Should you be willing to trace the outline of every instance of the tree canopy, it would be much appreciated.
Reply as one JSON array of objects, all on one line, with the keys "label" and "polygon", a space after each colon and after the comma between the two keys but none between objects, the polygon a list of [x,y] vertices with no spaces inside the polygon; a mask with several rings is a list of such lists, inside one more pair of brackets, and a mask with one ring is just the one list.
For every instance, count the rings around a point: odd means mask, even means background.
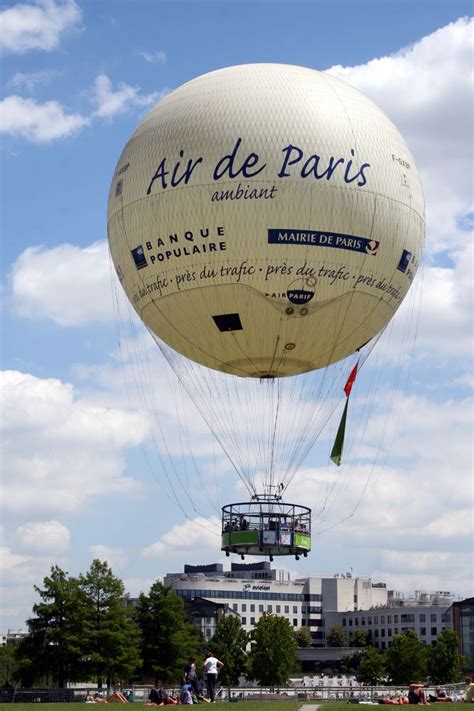
[{"label": "tree canopy", "polygon": [[141,645],[140,649],[143,662],[142,667],[143,672],[148,675],[153,675],[157,686],[159,680],[165,683],[176,683],[182,676],[185,663],[190,656],[196,656],[202,645],[196,626],[186,617],[183,600],[177,596],[173,589],[164,585],[157,580],[151,587],[148,596],[142,593],[139,597],[135,617],[141,636]]},{"label": "tree canopy", "polygon": [[71,577],[57,566],[52,566],[50,575],[43,579],[43,588],[35,586],[35,590],[42,600],[33,606],[34,617],[27,620],[29,635],[20,644],[18,649],[19,673],[23,684],[32,685],[40,680],[46,683],[56,683],[61,689],[67,682],[79,679],[83,671],[82,647],[81,642],[82,635],[81,610],[83,603],[83,597],[77,579]]},{"label": "tree canopy", "polygon": [[365,648],[365,649],[360,659],[357,675],[358,681],[368,684],[376,684],[380,682],[384,676],[385,672],[385,659],[383,654],[373,647],[369,646]]},{"label": "tree canopy", "polygon": [[216,633],[212,639],[212,650],[216,657],[225,664],[219,675],[222,684],[228,686],[238,686],[240,676],[245,675],[247,660],[246,646],[248,641],[248,635],[242,627],[239,617],[231,615],[226,615],[218,622]]},{"label": "tree canopy", "polygon": [[99,689],[105,679],[108,687],[112,681],[126,680],[133,674],[139,662],[138,641],[139,635],[124,594],[124,587],[122,581],[114,576],[107,563],[96,559],[92,563],[88,572],[79,576],[79,586],[81,591],[82,641],[86,670],[97,679]]},{"label": "tree canopy", "polygon": [[348,637],[346,632],[344,628],[339,624],[334,624],[331,628],[329,632],[326,637],[326,642],[327,646],[332,647],[344,647],[348,646]]},{"label": "tree canopy", "polygon": [[292,628],[286,618],[278,616],[265,612],[260,618],[251,635],[252,645],[249,657],[250,665],[250,676],[259,681],[261,685],[276,686],[285,684],[290,674],[298,670],[299,664],[297,657],[297,646]]},{"label": "tree canopy", "polygon": [[386,652],[386,664],[387,672],[391,680],[395,684],[408,684],[414,681],[425,680],[427,668],[426,659],[426,649],[413,630],[409,630],[395,635],[390,646]]},{"label": "tree canopy", "polygon": [[455,632],[449,629],[444,629],[438,635],[436,644],[427,649],[427,661],[428,673],[433,684],[437,684],[442,683],[446,684],[458,682],[462,679],[461,671],[462,665],[462,658],[459,652],[459,641]]}]

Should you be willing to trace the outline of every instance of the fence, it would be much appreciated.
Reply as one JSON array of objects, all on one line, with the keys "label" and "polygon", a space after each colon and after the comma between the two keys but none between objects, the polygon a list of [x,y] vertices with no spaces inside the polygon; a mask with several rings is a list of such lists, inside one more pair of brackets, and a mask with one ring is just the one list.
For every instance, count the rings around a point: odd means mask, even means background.
[{"label": "fence", "polygon": [[[371,701],[375,702],[383,696],[394,696],[400,691],[400,687],[388,686],[370,686],[344,687],[331,685],[310,687],[304,686],[278,687],[234,687],[230,689],[221,686],[216,693],[217,700],[234,702],[243,701],[287,700],[314,701],[345,701],[354,703]],[[32,703],[79,702],[84,701],[88,691],[95,693],[94,684],[86,687],[61,689],[57,688],[35,688],[31,689],[7,687],[0,688],[0,703]],[[122,689],[131,692],[131,701],[145,703],[152,687],[140,685],[132,685]],[[449,695],[462,693],[465,688],[464,684],[444,685]],[[171,688],[167,691],[174,695],[180,695],[180,687]],[[434,694],[434,687],[426,687],[425,694]],[[406,692],[406,688],[401,686],[401,690]]]}]

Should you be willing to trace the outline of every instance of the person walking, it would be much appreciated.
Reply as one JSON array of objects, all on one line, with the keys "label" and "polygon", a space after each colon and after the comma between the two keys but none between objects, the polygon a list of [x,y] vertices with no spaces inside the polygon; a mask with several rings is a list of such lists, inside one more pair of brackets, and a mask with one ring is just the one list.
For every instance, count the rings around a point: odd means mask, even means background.
[{"label": "person walking", "polygon": [[215,687],[219,670],[225,665],[213,655],[211,651],[208,651],[206,659],[203,666],[203,670],[206,676],[206,680],[210,701],[211,703],[215,703]]}]

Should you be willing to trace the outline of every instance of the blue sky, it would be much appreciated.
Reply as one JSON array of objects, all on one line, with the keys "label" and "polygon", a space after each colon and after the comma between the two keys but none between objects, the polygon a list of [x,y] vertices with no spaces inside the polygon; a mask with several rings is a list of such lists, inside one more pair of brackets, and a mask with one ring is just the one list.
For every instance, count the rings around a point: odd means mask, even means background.
[{"label": "blue sky", "polygon": [[[123,146],[142,117],[165,94],[199,74],[228,65],[258,62],[280,62],[329,71],[369,95],[397,124],[417,162],[426,196],[427,242],[424,263],[411,294],[364,369],[355,403],[346,464],[338,471],[326,462],[334,422],[296,476],[290,499],[328,505],[313,529],[319,532],[308,560],[284,562],[294,573],[324,575],[347,571],[385,581],[397,590],[449,589],[460,595],[472,594],[472,413],[472,186],[472,3],[456,1],[370,1],[178,2],[45,0],[34,3],[2,3],[0,17],[3,46],[1,120],[2,258],[1,262],[2,374],[2,629],[23,627],[35,598],[33,589],[56,563],[72,574],[86,571],[93,557],[107,559],[133,595],[165,573],[180,570],[184,562],[207,563],[222,560],[216,529],[217,504],[242,498],[239,481],[189,405],[171,406],[179,395],[162,359],[137,324],[127,328],[128,308],[120,297],[118,311],[112,306],[117,290],[107,257],[106,214],[110,179]],[[131,385],[137,366],[128,352],[149,359],[151,382],[161,404],[152,414]],[[175,467],[189,472],[188,486],[174,503],[166,476],[175,477]],[[187,451],[176,443],[183,432],[192,442],[197,474]],[[162,442],[150,432],[162,432],[173,448],[169,458]],[[202,493],[207,483],[216,496]]]}]

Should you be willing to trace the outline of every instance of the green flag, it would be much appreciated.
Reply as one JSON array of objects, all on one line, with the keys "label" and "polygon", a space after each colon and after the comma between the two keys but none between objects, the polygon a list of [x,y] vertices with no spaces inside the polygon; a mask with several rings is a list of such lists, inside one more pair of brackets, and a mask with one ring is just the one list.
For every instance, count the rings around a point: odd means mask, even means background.
[{"label": "green flag", "polygon": [[332,451],[330,457],[333,462],[340,467],[343,450],[346,422],[349,398],[346,398],[345,406],[340,423],[338,429]]}]

